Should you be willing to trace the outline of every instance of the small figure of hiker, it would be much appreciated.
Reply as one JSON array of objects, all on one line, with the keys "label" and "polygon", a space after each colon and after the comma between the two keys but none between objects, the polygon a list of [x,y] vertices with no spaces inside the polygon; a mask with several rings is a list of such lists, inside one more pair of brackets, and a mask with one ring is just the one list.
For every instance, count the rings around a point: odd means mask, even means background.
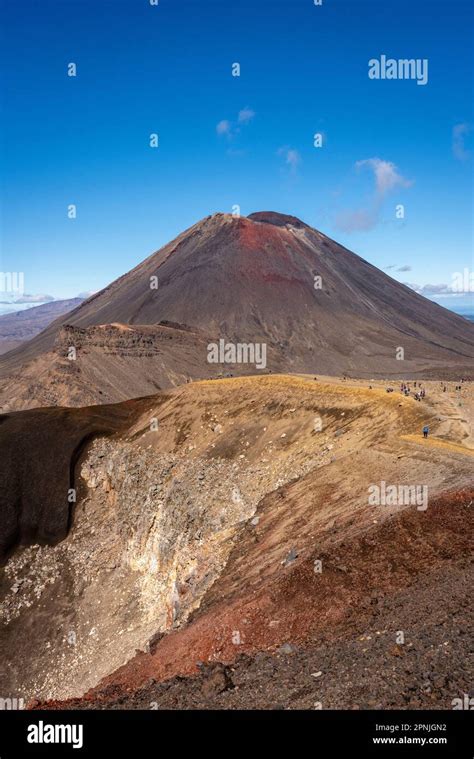
[{"label": "small figure of hiker", "polygon": [[423,428],[423,436],[424,438],[428,438],[429,430],[429,428],[426,424]]}]

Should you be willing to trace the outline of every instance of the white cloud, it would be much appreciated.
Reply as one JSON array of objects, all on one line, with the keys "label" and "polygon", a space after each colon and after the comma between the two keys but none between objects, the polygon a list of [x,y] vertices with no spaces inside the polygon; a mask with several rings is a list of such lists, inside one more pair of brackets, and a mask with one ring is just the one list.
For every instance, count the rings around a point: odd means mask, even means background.
[{"label": "white cloud", "polygon": [[402,283],[414,290],[418,293],[423,295],[434,294],[447,294],[451,295],[457,293],[452,287],[446,284],[431,284],[421,285],[413,283],[405,282]]},{"label": "white cloud", "polygon": [[373,173],[375,181],[375,186],[372,197],[368,199],[366,207],[353,210],[347,209],[336,214],[334,222],[336,227],[346,232],[361,231],[367,231],[376,227],[379,222],[384,199],[394,190],[401,187],[408,188],[414,183],[402,176],[394,163],[376,157],[358,161],[354,164],[357,170],[364,167],[369,168]]},{"label": "white cloud", "polygon": [[54,300],[53,296],[45,294],[41,294],[33,295],[29,294],[25,294],[20,297],[15,299],[15,303],[40,303],[49,302]]},{"label": "white cloud", "polygon": [[79,298],[86,299],[90,297],[96,293],[97,292],[99,291],[95,290],[92,290],[94,291],[84,291],[79,293],[76,297]]},{"label": "white cloud", "polygon": [[289,149],[286,155],[286,163],[290,165],[293,169],[296,169],[297,165],[299,164],[301,159],[298,151],[294,149]]},{"label": "white cloud", "polygon": [[468,159],[470,155],[470,151],[465,148],[465,138],[469,135],[472,130],[472,126],[467,123],[459,123],[454,126],[452,132],[452,149],[454,157],[458,160],[464,161]]},{"label": "white cloud", "polygon": [[239,111],[238,118],[238,122],[243,124],[247,124],[248,123],[255,117],[255,113],[251,108],[247,107],[246,107]]},{"label": "white cloud", "polygon": [[216,126],[216,133],[221,136],[224,135],[231,139],[237,136],[240,132],[240,125],[244,126],[250,123],[255,116],[255,112],[247,106],[238,112],[238,113],[236,122],[226,119],[220,121]]},{"label": "white cloud", "polygon": [[349,211],[351,210],[342,211],[336,215],[335,222],[336,226],[341,230],[346,232],[363,231],[367,231],[376,226],[377,220],[377,215],[373,210],[367,209],[358,209],[360,210]]},{"label": "white cloud", "polygon": [[370,168],[374,173],[376,184],[376,192],[382,197],[397,187],[409,187],[414,183],[404,178],[398,171],[394,163],[377,158],[371,158],[357,161],[355,165],[357,169],[366,166]]},{"label": "white cloud", "polygon": [[289,166],[292,173],[296,172],[297,167],[301,162],[301,157],[299,152],[295,149],[291,148],[287,146],[283,146],[278,149],[277,154],[285,159],[285,163]]},{"label": "white cloud", "polygon": [[222,120],[217,124],[216,128],[217,134],[222,135],[231,133],[231,125],[230,121],[226,120]]}]

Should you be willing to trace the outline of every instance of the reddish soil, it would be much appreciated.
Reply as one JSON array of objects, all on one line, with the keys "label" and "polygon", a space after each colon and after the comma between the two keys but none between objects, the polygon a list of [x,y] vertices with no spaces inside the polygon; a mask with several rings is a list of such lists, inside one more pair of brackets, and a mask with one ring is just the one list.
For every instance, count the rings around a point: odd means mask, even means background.
[{"label": "reddish soil", "polygon": [[[167,634],[155,644],[153,653],[141,653],[80,700],[47,704],[48,708],[148,708],[154,700],[160,708],[285,708],[314,706],[315,701],[324,701],[324,708],[358,707],[407,708],[425,707],[450,708],[450,700],[469,690],[466,646],[470,607],[466,594],[472,538],[474,489],[440,496],[425,512],[408,509],[365,533],[332,545],[329,536],[309,558],[292,560],[271,582],[255,581],[229,593],[241,573],[248,572],[266,538],[247,527],[225,571],[210,592],[208,599],[185,629]],[[314,573],[314,559],[322,559],[323,573]],[[397,630],[405,633],[405,645],[396,645]],[[234,643],[236,630],[240,633],[241,644]]]}]

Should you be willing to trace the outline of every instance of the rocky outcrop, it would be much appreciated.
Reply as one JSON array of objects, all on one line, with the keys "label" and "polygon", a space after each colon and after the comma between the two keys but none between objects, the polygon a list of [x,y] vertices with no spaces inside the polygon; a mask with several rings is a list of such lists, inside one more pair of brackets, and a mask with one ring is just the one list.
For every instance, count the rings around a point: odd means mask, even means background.
[{"label": "rocky outcrop", "polygon": [[86,445],[97,435],[109,435],[125,428],[137,412],[143,408],[143,402],[132,401],[123,405],[94,407],[79,409],[47,408],[9,414],[0,416],[0,480],[1,484],[0,561],[4,562],[9,553],[19,545],[27,545],[32,543],[54,544],[66,537],[71,526],[77,494],[76,466]]}]

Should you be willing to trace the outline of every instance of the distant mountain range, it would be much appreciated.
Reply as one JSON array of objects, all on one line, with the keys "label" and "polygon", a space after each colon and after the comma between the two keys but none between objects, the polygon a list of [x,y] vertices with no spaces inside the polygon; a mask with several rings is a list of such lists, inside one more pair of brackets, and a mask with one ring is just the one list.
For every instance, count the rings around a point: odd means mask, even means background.
[{"label": "distant mountain range", "polygon": [[18,311],[10,312],[0,316],[0,354],[6,353],[24,342],[28,341],[43,330],[59,316],[72,310],[82,302],[84,298],[76,298],[53,301],[37,306]]}]

